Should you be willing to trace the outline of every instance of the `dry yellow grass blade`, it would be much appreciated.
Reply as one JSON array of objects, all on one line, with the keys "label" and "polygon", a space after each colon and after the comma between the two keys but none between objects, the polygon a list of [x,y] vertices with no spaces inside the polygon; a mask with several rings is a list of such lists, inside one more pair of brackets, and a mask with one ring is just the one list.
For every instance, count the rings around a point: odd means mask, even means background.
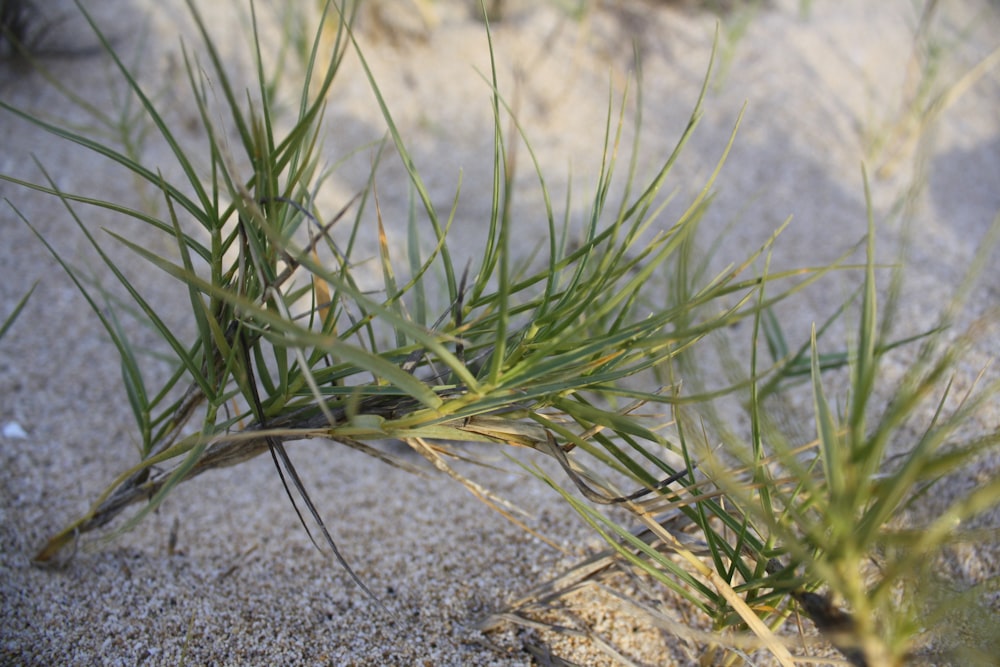
[{"label": "dry yellow grass blade", "polygon": [[787,647],[746,603],[743,599],[717,572],[691,551],[651,516],[639,505],[630,502],[628,507],[655,536],[682,558],[702,577],[712,585],[747,625],[751,631],[763,644],[783,667],[795,667],[795,661]]}]

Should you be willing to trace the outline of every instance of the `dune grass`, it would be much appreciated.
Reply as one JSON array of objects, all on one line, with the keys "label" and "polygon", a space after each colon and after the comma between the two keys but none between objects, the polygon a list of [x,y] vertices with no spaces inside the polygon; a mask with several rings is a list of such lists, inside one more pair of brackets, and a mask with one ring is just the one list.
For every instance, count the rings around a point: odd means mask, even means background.
[{"label": "dune grass", "polygon": [[[454,261],[448,233],[456,210],[438,210],[350,31],[353,16],[326,2],[311,37],[286,42],[303,57],[301,78],[263,56],[253,15],[255,89],[239,90],[193,1],[189,0],[201,51],[185,48],[185,69],[206,138],[199,156],[185,150],[155,100],[80,6],[140,111],[126,123],[145,123],[173,152],[183,177],[174,183],[142,161],[140,154],[0,102],[0,108],[126,168],[161,202],[158,214],[58,188],[52,178],[38,183],[0,178],[57,197],[133,303],[110,312],[106,295],[39,236],[89,301],[120,354],[124,392],[135,418],[138,458],[99,493],[90,510],[52,537],[35,556],[40,563],[57,561],[81,536],[113,524],[112,536],[137,525],[179,485],[207,471],[269,454],[306,531],[366,589],[339,551],[289,456],[296,440],[326,438],[402,467],[413,467],[380,443],[400,440],[517,523],[504,500],[459,474],[448,461],[464,455],[463,442],[532,448],[555,459],[564,475],[538,474],[612,546],[616,566],[633,570],[688,602],[713,630],[697,637],[709,660],[731,665],[752,649],[762,648],[781,664],[795,663],[798,638],[780,626],[796,612],[808,618],[855,664],[902,664],[925,629],[927,597],[914,590],[948,544],[974,538],[961,524],[1000,502],[998,482],[985,484],[921,525],[910,524],[907,509],[938,482],[997,445],[997,434],[955,442],[958,427],[1000,391],[987,385],[947,410],[948,381],[965,341],[945,338],[973,283],[969,282],[919,343],[922,349],[888,407],[872,406],[881,359],[902,342],[889,338],[897,280],[879,314],[872,220],[855,311],[858,333],[841,354],[821,355],[816,341],[825,327],[791,349],[771,309],[845,264],[770,273],[771,240],[726,271],[708,277],[692,270],[698,226],[736,132],[719,150],[718,167],[676,220],[664,220],[662,186],[698,122],[711,68],[676,148],[647,181],[637,172],[638,131],[627,162],[620,164],[626,105],[609,99],[601,170],[579,242],[550,198],[528,136],[507,107],[493,70],[484,77],[493,94],[492,201],[478,257],[464,267]],[[387,131],[387,143],[375,151],[370,183],[339,211],[319,211],[313,201],[327,176],[319,159],[326,97],[349,49],[354,49],[378,99]],[[549,240],[537,263],[522,262],[511,253],[514,145],[525,146],[544,204]],[[753,325],[745,376],[711,392],[692,390],[679,381],[689,359],[743,319]],[[127,247],[178,284],[189,299],[194,335],[183,339],[105,251],[108,242]],[[394,256],[378,209],[375,170],[393,152],[402,161],[416,204],[407,232],[407,257]],[[768,399],[804,377],[814,397],[815,440],[804,443],[781,431]],[[175,254],[163,257],[137,238],[90,232],[77,213],[82,205],[124,214],[173,242]],[[134,313],[157,333],[173,367],[167,383],[150,387],[142,355],[119,322]],[[365,234],[376,239],[381,290],[363,290],[356,250]],[[736,396],[746,409],[751,430],[737,434],[711,407],[719,395]],[[900,449],[898,439],[928,400],[942,403],[916,440]],[[290,78],[297,100],[293,123],[278,123],[273,99]],[[850,369],[850,389],[845,397],[827,397],[822,372],[839,366]],[[644,288],[652,277],[669,275],[677,288],[669,304],[654,304]],[[218,102],[239,139],[234,156],[220,129]],[[674,632],[681,632],[657,607],[646,605],[642,613]],[[555,600],[554,588],[530,601]],[[528,622],[514,609],[503,619]]]},{"label": "dune grass", "polygon": [[[830,397],[825,389],[815,332],[808,347],[789,352],[763,310],[755,314],[753,350],[777,350],[791,369],[807,357],[814,405],[815,439],[802,443],[768,407],[757,352],[748,360],[746,376],[751,383],[743,404],[751,427],[748,433],[738,432],[703,400],[675,401],[671,414],[672,451],[682,451],[689,470],[668,492],[625,505],[632,519],[624,522],[579,499],[558,480],[536,468],[535,473],[555,488],[609,542],[621,568],[661,583],[711,618],[712,635],[681,628],[668,609],[629,600],[629,609],[673,635],[714,646],[712,653],[723,665],[743,662],[746,649],[767,649],[780,664],[797,664],[787,641],[771,634],[793,613],[808,617],[853,665],[908,665],[921,650],[965,664],[989,664],[996,646],[995,615],[983,603],[997,583],[989,579],[968,590],[954,590],[941,578],[942,561],[956,545],[995,540],[995,530],[972,526],[1000,502],[1000,480],[989,480],[929,515],[920,509],[921,499],[998,449],[1000,432],[965,434],[966,425],[1000,395],[1000,381],[976,383],[961,396],[953,396],[952,383],[964,350],[985,333],[996,309],[956,336],[953,325],[1000,236],[999,217],[969,270],[968,278],[922,341],[915,360],[895,386],[888,406],[877,401],[878,378],[886,357],[899,342],[887,340],[897,301],[891,291],[882,309],[877,306],[874,222],[870,223],[857,329],[846,357],[851,379],[845,393]],[[594,566],[599,556],[547,583],[503,613],[503,619],[527,624],[543,600],[547,605],[608,571]],[[949,637],[956,612],[970,604],[985,618],[964,629],[961,644]],[[757,639],[748,642],[744,633],[748,628]]]}]

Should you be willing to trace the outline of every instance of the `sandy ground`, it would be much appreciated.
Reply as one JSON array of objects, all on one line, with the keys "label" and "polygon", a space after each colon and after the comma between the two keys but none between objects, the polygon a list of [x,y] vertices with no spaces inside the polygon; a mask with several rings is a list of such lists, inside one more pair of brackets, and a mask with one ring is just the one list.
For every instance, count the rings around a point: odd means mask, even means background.
[{"label": "sandy ground", "polygon": [[[483,637],[475,623],[600,547],[599,541],[546,487],[520,472],[480,472],[477,477],[533,513],[531,523],[564,547],[558,551],[507,523],[448,480],[413,477],[330,443],[305,443],[292,449],[318,506],[324,510],[347,560],[402,622],[390,623],[341,570],[317,554],[298,525],[268,459],[209,474],[183,487],[137,530],[111,543],[87,541],[63,570],[38,570],[28,560],[45,538],[83,511],[109,480],[133,460],[132,425],[114,349],[79,293],[8,205],[0,206],[0,312],[7,314],[32,283],[39,285],[21,318],[0,346],[0,662],[7,664],[185,664],[516,665],[532,663],[522,644],[538,636],[511,628]],[[894,258],[902,224],[891,213],[914,180],[923,184],[906,216],[914,231],[900,333],[912,333],[932,322],[1000,208],[1000,69],[988,72],[945,109],[921,148],[902,140],[873,153],[871,136],[891,137],[907,98],[917,16],[909,0],[776,1],[752,14],[739,10],[722,18],[720,52],[702,123],[669,182],[679,193],[665,220],[703,185],[745,103],[747,108],[736,144],[720,179],[705,238],[724,230],[718,261],[734,261],[761,244],[788,215],[795,219],[776,246],[774,263],[785,268],[829,261],[862,238],[866,223],[860,163],[866,160],[872,180],[880,250]],[[686,122],[707,65],[717,17],[684,4],[620,1],[575,22],[551,7],[516,2],[494,32],[502,86],[516,101],[557,203],[563,201],[570,165],[576,198],[572,216],[583,217],[600,152],[610,88],[617,101],[631,68],[633,42],[643,51],[644,135],[639,173],[649,175],[669,152]],[[489,67],[485,32],[463,4],[435,2],[436,21],[424,27],[405,1],[387,11],[388,27],[366,26],[365,51],[438,206],[448,209],[460,171],[464,185],[455,231],[456,247],[477,247],[489,202],[491,132],[488,88],[476,72]],[[178,26],[186,25],[182,1],[86,2],[157,96],[192,147],[201,140],[179,68]],[[143,192],[104,161],[3,114],[0,118],[0,172],[40,180],[33,154],[64,190],[142,206]],[[955,81],[1000,44],[1000,9],[994,1],[956,0],[940,4],[935,33],[944,49],[939,82]],[[326,150],[332,163],[385,131],[366,82],[352,57],[330,97]],[[639,664],[684,664],[698,659],[698,650],[679,639],[638,630],[639,621],[582,600],[580,611]],[[0,182],[0,196],[7,198],[69,259],[111,283],[60,203]],[[0,64],[0,96],[26,110],[93,126],[95,121],[52,91],[40,76]],[[111,115],[120,107],[107,60],[97,54],[48,60],[54,75]],[[787,333],[798,340],[857,284],[846,273],[813,290],[782,314]],[[186,296],[126,252],[113,249],[143,291],[184,331]],[[388,159],[379,174],[380,201],[395,244],[402,250],[407,190],[400,165]],[[320,200],[333,211],[364,184],[371,153],[362,151],[338,170]],[[518,181],[524,254],[544,238],[538,189],[526,168]],[[205,4],[223,52],[238,62],[246,44],[229,2]],[[1000,331],[995,322],[960,367],[960,390],[1000,348]],[[997,553],[972,550],[954,568],[960,580],[1000,574]],[[996,253],[965,319],[1000,303]],[[605,664],[592,643],[557,639],[552,653],[582,664]],[[56,33],[61,43],[86,49],[94,39],[72,18]],[[144,230],[88,209],[83,222],[92,230],[106,225],[143,238]],[[149,163],[168,171],[176,168],[152,139],[141,148]],[[1000,410],[969,429],[997,429]],[[980,474],[996,474],[995,458]]]}]

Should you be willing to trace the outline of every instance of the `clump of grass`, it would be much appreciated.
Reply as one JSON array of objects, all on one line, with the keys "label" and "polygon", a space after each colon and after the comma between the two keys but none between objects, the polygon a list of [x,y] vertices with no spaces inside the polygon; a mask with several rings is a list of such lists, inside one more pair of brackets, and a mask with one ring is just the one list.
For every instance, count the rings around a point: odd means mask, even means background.
[{"label": "clump of grass", "polygon": [[[956,400],[951,386],[963,353],[998,315],[995,308],[957,337],[952,328],[1000,236],[999,216],[970,266],[968,277],[922,340],[919,353],[892,390],[887,406],[877,400],[886,390],[879,381],[886,356],[902,342],[888,339],[898,300],[903,262],[897,263],[886,302],[879,313],[876,284],[875,227],[870,217],[856,336],[847,353],[820,355],[815,325],[807,345],[791,351],[767,308],[756,311],[745,401],[749,432],[736,430],[710,407],[712,402],[677,394],[672,413],[673,447],[657,451],[665,462],[675,450],[683,452],[686,471],[670,490],[625,504],[629,522],[581,501],[554,478],[535,468],[533,472],[554,487],[613,547],[542,586],[485,625],[491,627],[501,620],[537,626],[533,618],[581,587],[599,584],[610,573],[625,571],[653,582],[651,596],[619,596],[619,603],[671,636],[710,647],[705,663],[736,664],[748,659],[746,651],[764,649],[780,664],[796,664],[803,639],[778,636],[777,631],[791,615],[805,616],[854,665],[903,665],[921,654],[959,660],[963,664],[991,664],[996,644],[997,613],[989,609],[986,597],[995,591],[996,579],[985,579],[964,590],[942,579],[943,561],[956,546],[971,543],[996,549],[996,529],[982,524],[1000,503],[1000,481],[992,478],[934,510],[921,509],[922,500],[1000,448],[1000,430],[968,434],[967,426],[1000,396],[1000,380],[976,384]],[[814,398],[815,439],[803,442],[786,428],[765,399],[799,373],[806,360]],[[710,631],[698,631],[671,613],[672,604],[655,601],[667,590],[700,612]],[[841,364],[850,368],[849,388],[832,406],[820,373]],[[755,350],[768,347],[778,364],[766,373]],[[570,631],[590,636],[599,647],[611,650],[582,627]],[[965,619],[956,645],[956,616]],[[763,301],[768,283],[765,271],[759,289]],[[668,363],[686,368],[682,359],[674,356]],[[643,478],[623,470],[631,484]]]},{"label": "clump of grass", "polygon": [[[650,181],[636,188],[635,156],[629,166],[620,208],[608,207],[625,113],[615,125],[610,103],[602,169],[581,243],[571,243],[566,219],[556,215],[539,172],[549,238],[541,268],[517,264],[511,256],[512,140],[502,129],[505,107],[492,72],[494,130],[492,205],[479,258],[463,269],[454,263],[447,234],[454,212],[436,209],[375,82],[371,80],[394,148],[401,158],[423,216],[414,213],[408,232],[408,258],[393,257],[372,184],[339,212],[318,211],[312,201],[324,178],[318,159],[323,105],[351,39],[352,13],[340,14],[330,58],[321,61],[322,26],[316,32],[306,59],[295,117],[288,130],[279,135],[272,102],[278,79],[267,71],[253,15],[256,88],[250,95],[237,90],[193,2],[188,2],[208,63],[184,49],[184,60],[191,90],[207,135],[203,157],[186,153],[156,104],[84,9],[80,9],[146,117],[177,160],[183,178],[173,183],[132,153],[0,102],[0,108],[126,168],[163,200],[161,216],[119,203],[61,191],[50,177],[43,183],[4,179],[58,198],[134,304],[121,313],[40,236],[95,310],[121,356],[123,385],[136,422],[139,457],[100,493],[90,510],[52,537],[36,554],[36,562],[52,562],[83,534],[110,525],[128,508],[139,505],[111,534],[130,529],[156,508],[178,485],[211,469],[235,465],[261,454],[270,454],[305,527],[350,571],[293,466],[287,444],[309,438],[328,438],[396,465],[408,465],[377,445],[388,438],[405,442],[488,503],[506,513],[502,501],[450,468],[447,458],[461,453],[455,442],[474,441],[533,448],[554,457],[581,491],[598,502],[621,504],[662,490],[686,468],[663,464],[647,471],[648,454],[634,458],[616,441],[665,443],[653,429],[630,417],[624,402],[670,402],[670,391],[636,389],[629,381],[700,341],[709,332],[751,315],[759,308],[749,299],[761,279],[739,277],[755,259],[706,283],[671,309],[649,310],[642,286],[688,243],[705,211],[711,179],[679,219],[667,225],[658,221],[660,189],[698,120],[701,97],[676,149]],[[160,256],[139,240],[108,232],[109,236],[179,283],[188,295],[195,336],[183,341],[104,249],[104,243],[83,225],[76,209],[83,204],[127,215],[175,242],[176,258]],[[119,321],[134,312],[159,335],[174,370],[162,386],[149,386],[138,351]],[[576,452],[595,448],[607,450],[609,466],[638,475],[639,489],[620,494],[575,464]],[[368,229],[376,235],[383,288],[375,294],[360,289],[354,250]],[[216,94],[238,135],[239,157],[232,155],[216,124]],[[327,2],[318,25],[340,10]],[[336,242],[333,226],[349,227]]]},{"label": "clump of grass", "polygon": [[[953,326],[1000,235],[1000,217],[983,241],[966,280],[923,341],[917,356],[891,391],[892,399],[884,407],[878,400],[881,371],[890,347],[888,338],[898,302],[899,278],[893,279],[885,306],[879,312],[874,261],[875,227],[870,213],[867,256],[856,335],[849,354],[850,383],[847,393],[835,402],[845,407],[835,412],[820,377],[820,359],[814,331],[811,350],[816,440],[798,447],[765,416],[763,404],[752,395],[748,410],[755,429],[749,442],[729,442],[728,451],[754,453],[745,459],[755,488],[742,485],[720,470],[710,476],[742,514],[778,553],[768,553],[795,584],[785,588],[801,609],[855,665],[899,665],[908,662],[927,635],[942,637],[948,607],[969,603],[992,588],[987,580],[976,589],[949,595],[927,592],[944,555],[954,544],[990,538],[983,532],[964,528],[1000,504],[1000,483],[994,480],[959,495],[939,512],[916,511],[922,499],[961,471],[966,471],[1000,444],[1000,431],[967,434],[966,426],[1000,394],[1000,380],[974,387],[952,402],[952,381],[963,353],[996,311],[956,338]],[[763,570],[772,576],[770,560]]]}]

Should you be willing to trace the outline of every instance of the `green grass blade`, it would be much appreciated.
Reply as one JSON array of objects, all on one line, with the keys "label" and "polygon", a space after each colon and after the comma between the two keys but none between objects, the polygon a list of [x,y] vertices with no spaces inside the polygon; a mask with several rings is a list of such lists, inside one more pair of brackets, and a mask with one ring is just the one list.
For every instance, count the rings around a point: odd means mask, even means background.
[{"label": "green grass blade", "polygon": [[[36,281],[26,293],[20,299],[11,312],[6,317],[0,327],[0,340],[5,336],[16,320],[27,303],[39,283]],[[13,206],[7,199],[7,204]]]}]

